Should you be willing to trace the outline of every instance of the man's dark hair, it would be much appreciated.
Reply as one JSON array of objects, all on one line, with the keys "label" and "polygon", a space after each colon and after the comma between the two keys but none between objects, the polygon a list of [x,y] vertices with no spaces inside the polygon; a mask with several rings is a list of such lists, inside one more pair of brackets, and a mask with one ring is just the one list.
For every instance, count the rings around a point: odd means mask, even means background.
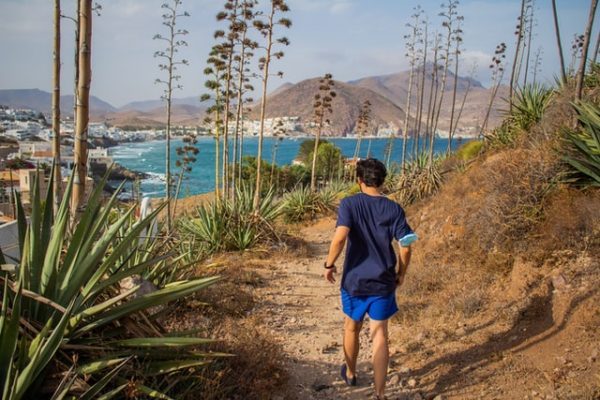
[{"label": "man's dark hair", "polygon": [[386,167],[382,162],[374,158],[369,158],[367,159],[358,161],[357,166],[357,177],[361,179],[367,187],[377,187],[381,186],[384,182],[387,175]]}]

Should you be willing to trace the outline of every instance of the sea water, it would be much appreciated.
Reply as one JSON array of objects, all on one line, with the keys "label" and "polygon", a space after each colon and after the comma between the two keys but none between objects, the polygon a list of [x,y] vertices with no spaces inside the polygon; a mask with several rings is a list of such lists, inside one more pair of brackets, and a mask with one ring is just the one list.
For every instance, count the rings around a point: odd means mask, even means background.
[{"label": "sea water", "polygon": [[[146,173],[150,177],[141,181],[141,190],[143,195],[153,197],[163,197],[165,192],[165,140],[136,143],[126,143],[110,149],[110,153],[116,162],[129,169]],[[215,177],[215,145],[213,137],[199,137],[197,146],[199,150],[196,161],[192,166],[192,172],[188,174],[182,185],[180,197],[210,192],[214,191]],[[263,159],[271,163],[275,144],[277,144],[276,162],[278,166],[289,165],[297,157],[300,144],[309,138],[286,137],[281,139],[270,137],[263,140]],[[389,142],[389,138],[362,138],[359,158],[365,158],[369,156],[383,160],[386,147]],[[344,157],[353,157],[356,146],[356,138],[324,138],[339,147]],[[258,147],[258,137],[244,138],[244,155],[256,156]],[[391,163],[401,163],[402,145],[402,138],[393,139]],[[171,169],[173,176],[179,176],[179,168],[175,167],[176,153],[176,148],[182,144],[180,139],[171,140]],[[446,152],[448,139],[435,139],[434,148],[435,153]],[[452,149],[457,149],[465,140],[457,139],[452,142]],[[407,154],[412,154],[413,141],[409,139],[407,146]],[[234,153],[230,147],[230,159]]]}]

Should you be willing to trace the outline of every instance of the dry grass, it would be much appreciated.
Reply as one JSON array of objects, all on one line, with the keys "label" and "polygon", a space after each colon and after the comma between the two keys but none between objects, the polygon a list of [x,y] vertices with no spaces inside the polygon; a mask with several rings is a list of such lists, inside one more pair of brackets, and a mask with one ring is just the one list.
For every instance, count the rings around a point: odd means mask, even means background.
[{"label": "dry grass", "polygon": [[165,325],[172,331],[185,331],[196,332],[199,336],[210,337],[218,341],[214,344],[206,347],[201,350],[230,354],[229,357],[216,358],[195,376],[197,387],[184,398],[197,399],[200,392],[202,399],[210,400],[231,399],[263,399],[268,398],[281,387],[286,377],[281,362],[281,348],[273,339],[261,321],[250,314],[256,303],[254,293],[256,288],[264,284],[260,271],[269,269],[269,264],[255,261],[248,254],[230,253],[211,260],[211,265],[198,267],[196,275],[221,275],[223,280],[207,288],[185,302],[181,302],[175,314],[166,317]]},{"label": "dry grass", "polygon": [[490,157],[481,167],[478,172],[482,178],[479,185],[481,196],[481,206],[467,217],[466,223],[468,234],[473,237],[477,237],[478,242],[483,250],[489,251],[495,248],[510,250],[515,246],[519,246],[524,236],[542,219],[545,200],[554,185],[555,179],[559,171],[559,162],[551,152],[543,148],[526,150],[522,149],[502,152]]},{"label": "dry grass", "polygon": [[535,234],[539,239],[539,244],[542,249],[548,250],[566,248],[578,250],[600,248],[600,194],[598,190],[583,191],[562,187],[548,199],[544,221],[535,229]]},{"label": "dry grass", "polygon": [[[281,387],[286,379],[286,374],[282,365],[282,349],[273,341],[269,332],[261,328],[262,323],[253,317],[239,318],[227,318],[215,329],[214,334],[223,342],[211,350],[231,353],[232,357],[222,358],[205,369],[202,374],[203,387],[202,398],[209,400],[232,399],[268,399]],[[198,398],[198,392],[188,398],[193,399]]]}]

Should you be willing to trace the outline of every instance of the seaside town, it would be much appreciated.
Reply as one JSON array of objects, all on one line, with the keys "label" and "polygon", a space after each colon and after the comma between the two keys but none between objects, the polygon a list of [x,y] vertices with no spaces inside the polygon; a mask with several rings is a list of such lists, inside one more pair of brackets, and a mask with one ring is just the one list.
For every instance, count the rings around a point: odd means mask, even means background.
[{"label": "seaside town", "polygon": [[[52,158],[52,146],[53,132],[44,113],[29,109],[17,109],[0,105],[0,224],[15,219],[15,206],[10,194],[13,190],[21,193],[23,203],[28,205],[33,182],[38,170],[44,174],[44,179],[39,180],[42,193],[46,189]],[[88,171],[92,180],[95,171],[104,171],[115,162],[109,148],[125,143],[145,142],[165,139],[165,129],[127,130],[110,126],[104,122],[90,122],[88,126]],[[315,127],[313,122],[303,124],[298,117],[265,118],[264,125],[264,136],[304,137]],[[65,183],[73,166],[74,124],[71,117],[61,121],[60,127],[61,137],[61,175]],[[205,124],[201,126],[181,126],[173,128],[173,136],[183,136],[187,132],[193,131],[197,136],[212,135],[210,126]],[[391,123],[375,128],[371,137],[390,137],[398,134],[400,128]],[[245,135],[257,137],[260,127],[260,121],[251,120],[243,122]],[[116,176],[130,180],[136,173],[119,166],[120,171],[125,173]],[[438,131],[438,136],[448,135],[443,131]],[[348,137],[355,137],[357,133],[351,132]],[[230,122],[230,128],[234,129],[234,122]]]}]

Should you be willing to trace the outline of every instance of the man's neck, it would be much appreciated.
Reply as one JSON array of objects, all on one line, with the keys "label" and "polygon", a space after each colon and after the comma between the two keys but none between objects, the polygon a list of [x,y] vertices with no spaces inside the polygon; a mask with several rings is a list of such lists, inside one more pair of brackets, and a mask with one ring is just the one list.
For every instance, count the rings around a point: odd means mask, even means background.
[{"label": "man's neck", "polygon": [[364,184],[361,184],[361,191],[366,194],[372,196],[381,196],[381,193],[378,187],[371,187]]}]

